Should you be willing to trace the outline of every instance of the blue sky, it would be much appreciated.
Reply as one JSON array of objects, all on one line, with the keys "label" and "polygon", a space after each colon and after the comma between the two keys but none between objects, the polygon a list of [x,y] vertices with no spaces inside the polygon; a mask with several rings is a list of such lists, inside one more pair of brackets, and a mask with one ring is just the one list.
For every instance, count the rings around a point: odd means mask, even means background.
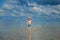
[{"label": "blue sky", "polygon": [[[42,21],[55,22],[60,22],[60,0],[0,0],[0,16],[7,16],[20,17],[22,16],[22,18],[25,17],[31,16],[32,18],[36,20],[37,19],[38,20],[41,22]],[[36,16],[36,19],[35,18]]]},{"label": "blue sky", "polygon": [[[17,40],[25,40],[27,37],[26,32],[27,34],[26,30],[27,32],[27,20],[28,16],[31,16],[32,20],[32,25],[31,26],[33,30],[36,29],[37,31],[32,32],[33,36],[32,34],[32,39],[35,40],[40,40],[41,37],[41,40],[45,40],[45,38],[48,40],[48,38],[51,40],[52,37],[53,40],[57,37],[60,38],[60,36],[56,35],[59,34],[60,30],[60,0],[0,0],[0,40],[9,40],[7,39],[12,40],[10,39]],[[20,32],[20,30],[23,30],[25,32]],[[57,38],[56,40],[58,40]],[[50,35],[47,35],[48,34]]]},{"label": "blue sky", "polygon": [[0,6],[2,6],[4,4],[5,0],[0,0]]},{"label": "blue sky", "polygon": [[[8,38],[11,40],[12,37],[12,39],[21,40],[25,40],[26,36],[27,20],[28,16],[31,16],[32,20],[32,24],[31,27],[36,29],[37,30],[38,28],[38,31],[32,33],[34,33],[33,37],[35,37],[36,34],[37,38],[39,37],[39,40],[40,40],[40,35],[41,37],[41,38],[44,37],[43,39],[46,40],[44,39],[46,36],[44,35],[49,34],[47,37],[48,40],[48,36],[49,37],[52,35],[54,35],[53,39],[54,37],[55,39],[56,30],[59,35],[60,27],[60,0],[0,0],[0,39],[2,40],[6,40]],[[19,30],[23,30],[25,32],[18,32]],[[45,31],[50,31],[48,33]],[[37,40],[35,38],[32,39]]]}]

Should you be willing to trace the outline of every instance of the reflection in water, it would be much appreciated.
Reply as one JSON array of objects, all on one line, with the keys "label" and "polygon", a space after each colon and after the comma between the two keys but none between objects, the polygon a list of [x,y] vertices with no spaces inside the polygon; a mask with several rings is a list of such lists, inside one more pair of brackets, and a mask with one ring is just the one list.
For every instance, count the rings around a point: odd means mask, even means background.
[{"label": "reflection in water", "polygon": [[[23,21],[22,19],[20,20],[19,18],[15,18],[13,17],[11,18],[4,18],[0,19],[0,40],[27,40],[27,32],[26,31],[27,25],[24,19]],[[60,40],[60,24],[59,26],[60,23],[58,22],[36,22],[38,23],[33,22],[32,27],[32,29],[34,29],[32,32],[32,40]],[[19,32],[19,30],[25,30],[23,32]]]}]

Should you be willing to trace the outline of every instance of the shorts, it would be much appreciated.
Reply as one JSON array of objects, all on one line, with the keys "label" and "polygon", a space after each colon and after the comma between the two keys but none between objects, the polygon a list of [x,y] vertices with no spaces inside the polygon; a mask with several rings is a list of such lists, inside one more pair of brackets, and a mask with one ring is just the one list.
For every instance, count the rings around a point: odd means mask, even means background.
[{"label": "shorts", "polygon": [[31,25],[28,25],[28,27],[31,27]]}]

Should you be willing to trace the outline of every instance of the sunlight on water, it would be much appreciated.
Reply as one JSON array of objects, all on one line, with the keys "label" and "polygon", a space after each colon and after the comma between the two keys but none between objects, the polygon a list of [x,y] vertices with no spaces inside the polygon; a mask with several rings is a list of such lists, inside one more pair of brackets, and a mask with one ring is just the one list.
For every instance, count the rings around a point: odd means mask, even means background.
[{"label": "sunlight on water", "polygon": [[[0,20],[0,40],[27,40],[27,25],[26,22],[28,21],[21,20],[17,18],[6,18],[8,19],[4,18],[6,19],[3,18],[1,19]],[[34,22],[33,20],[32,26],[31,24],[32,29],[31,33],[32,32],[31,36],[32,34],[32,40],[59,40],[60,38],[60,34],[59,36],[60,32],[60,24],[59,26],[60,22]]]}]

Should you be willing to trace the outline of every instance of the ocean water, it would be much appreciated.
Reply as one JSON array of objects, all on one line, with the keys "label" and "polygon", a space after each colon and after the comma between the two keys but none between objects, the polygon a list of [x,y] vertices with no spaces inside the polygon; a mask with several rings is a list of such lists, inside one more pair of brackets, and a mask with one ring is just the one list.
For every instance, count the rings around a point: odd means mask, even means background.
[{"label": "ocean water", "polygon": [[[18,17],[4,16],[0,16],[0,40],[27,40],[27,17]],[[60,22],[41,22],[40,19],[36,18],[38,19],[34,19],[33,17],[32,21],[33,21],[31,26],[32,30],[31,34],[32,32],[31,36],[32,34],[31,38],[32,36],[32,40],[60,40]]]}]

